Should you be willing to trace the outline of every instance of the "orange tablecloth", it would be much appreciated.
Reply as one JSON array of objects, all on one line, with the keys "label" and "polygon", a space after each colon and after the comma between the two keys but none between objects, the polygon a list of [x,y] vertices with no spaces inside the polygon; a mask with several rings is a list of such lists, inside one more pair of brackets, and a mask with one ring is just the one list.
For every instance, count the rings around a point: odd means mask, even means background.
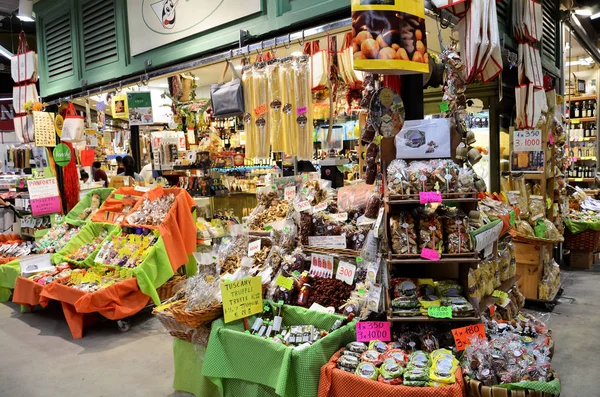
[{"label": "orange tablecloth", "polygon": [[50,300],[56,300],[61,302],[64,314],[74,339],[78,339],[83,337],[83,328],[88,325],[93,318],[93,313],[98,313],[111,320],[119,320],[133,315],[145,307],[151,298],[141,292],[137,284],[137,280],[133,278],[118,283],[93,293],[87,293],[56,282],[49,284],[41,291],[39,302],[42,307],[46,307]]},{"label": "orange tablecloth", "polygon": [[466,393],[465,385],[460,368],[456,371],[456,383],[448,386],[434,387],[410,387],[399,385],[390,385],[368,379],[363,378],[336,368],[336,361],[340,354],[340,349],[331,359],[328,363],[321,367],[318,393],[318,397],[354,397],[358,395],[385,397],[464,397]]},{"label": "orange tablecloth", "polygon": [[27,306],[31,309],[40,303],[40,294],[43,290],[44,286],[27,278],[19,276],[16,281],[12,300],[15,303],[22,305]]}]

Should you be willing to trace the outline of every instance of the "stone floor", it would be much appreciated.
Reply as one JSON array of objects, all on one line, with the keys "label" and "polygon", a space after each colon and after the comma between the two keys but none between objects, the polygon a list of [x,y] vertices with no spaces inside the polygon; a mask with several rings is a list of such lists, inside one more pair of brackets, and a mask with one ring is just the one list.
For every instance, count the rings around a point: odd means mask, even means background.
[{"label": "stone floor", "polygon": [[[115,322],[107,321],[86,330],[84,338],[77,340],[72,339],[59,305],[55,305],[45,310],[34,313],[22,313],[17,305],[9,303],[0,305],[0,395],[12,397],[51,397],[66,396],[111,397],[115,396],[174,397],[190,396],[185,393],[174,392],[172,388],[173,364],[171,339],[149,312],[140,313],[133,318],[131,329],[124,333],[119,331]],[[563,388],[562,397],[600,396],[600,378],[597,367],[600,348],[597,338],[600,330],[600,264],[589,270],[564,270],[562,274],[564,292],[553,312],[540,314],[553,330],[556,346],[553,366],[560,376]]]}]

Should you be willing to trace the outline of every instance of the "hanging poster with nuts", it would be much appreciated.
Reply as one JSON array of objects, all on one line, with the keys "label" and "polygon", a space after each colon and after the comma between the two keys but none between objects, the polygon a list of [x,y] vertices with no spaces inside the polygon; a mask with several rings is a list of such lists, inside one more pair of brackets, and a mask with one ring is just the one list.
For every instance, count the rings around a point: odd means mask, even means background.
[{"label": "hanging poster with nuts", "polygon": [[354,64],[355,69],[374,73],[397,74],[412,74],[416,72],[429,73],[429,58],[427,52],[427,42],[425,25],[424,0],[401,1],[397,0],[352,0],[352,41]]},{"label": "hanging poster with nuts", "polygon": [[406,121],[400,132],[395,136],[396,154],[396,158],[401,159],[445,158],[449,158],[451,154],[450,140],[450,119],[444,118],[435,118],[437,119],[417,120]]},{"label": "hanging poster with nuts", "polygon": [[33,111],[34,127],[35,135],[35,145],[38,147],[52,147],[56,146],[56,132],[54,126],[54,115],[53,113],[38,111]]}]

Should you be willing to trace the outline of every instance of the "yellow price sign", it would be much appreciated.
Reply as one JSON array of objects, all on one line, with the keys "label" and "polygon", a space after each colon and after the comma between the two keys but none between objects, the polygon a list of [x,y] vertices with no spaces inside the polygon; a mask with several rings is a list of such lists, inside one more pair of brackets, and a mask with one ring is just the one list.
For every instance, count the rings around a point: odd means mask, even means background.
[{"label": "yellow price sign", "polygon": [[227,323],[262,312],[262,278],[260,276],[222,283],[221,287],[224,316],[224,322]]}]

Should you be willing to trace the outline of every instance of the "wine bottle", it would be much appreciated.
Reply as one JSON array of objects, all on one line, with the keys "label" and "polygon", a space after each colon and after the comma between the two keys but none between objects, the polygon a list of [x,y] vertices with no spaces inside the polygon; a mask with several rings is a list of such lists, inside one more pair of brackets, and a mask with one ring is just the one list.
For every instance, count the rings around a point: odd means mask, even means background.
[{"label": "wine bottle", "polygon": [[337,319],[332,326],[329,331],[329,333],[330,333],[346,325],[352,321],[355,316],[351,311],[345,319]]}]

